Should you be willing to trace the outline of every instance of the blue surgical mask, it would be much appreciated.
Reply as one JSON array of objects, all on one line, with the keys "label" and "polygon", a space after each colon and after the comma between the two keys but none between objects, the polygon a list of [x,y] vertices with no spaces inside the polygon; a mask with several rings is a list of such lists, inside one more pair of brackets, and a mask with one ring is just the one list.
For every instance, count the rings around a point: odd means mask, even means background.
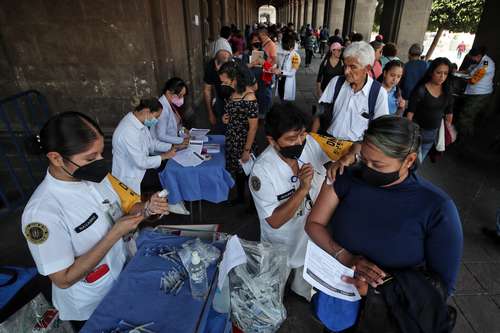
[{"label": "blue surgical mask", "polygon": [[151,128],[155,126],[158,123],[158,119],[154,117],[153,118],[147,119],[144,121],[144,125],[149,128]]}]

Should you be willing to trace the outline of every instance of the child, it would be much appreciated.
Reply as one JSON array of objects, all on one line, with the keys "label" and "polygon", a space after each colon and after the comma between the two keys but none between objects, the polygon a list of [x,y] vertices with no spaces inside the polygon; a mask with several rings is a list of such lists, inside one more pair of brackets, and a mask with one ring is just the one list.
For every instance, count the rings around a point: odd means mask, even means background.
[{"label": "child", "polygon": [[401,116],[405,108],[405,102],[401,95],[400,89],[398,85],[401,79],[403,72],[404,64],[399,60],[392,60],[387,63],[383,69],[383,72],[379,79],[386,90],[388,95],[388,102],[389,112],[392,116],[395,114]]}]

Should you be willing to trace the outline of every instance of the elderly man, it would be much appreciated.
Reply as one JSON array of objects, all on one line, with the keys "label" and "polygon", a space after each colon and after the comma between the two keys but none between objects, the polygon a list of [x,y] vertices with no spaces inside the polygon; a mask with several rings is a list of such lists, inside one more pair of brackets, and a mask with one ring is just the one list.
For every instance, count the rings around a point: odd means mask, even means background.
[{"label": "elderly man", "polygon": [[[207,111],[209,122],[216,131],[224,131],[224,126],[222,123],[222,116],[224,112],[224,100],[220,96],[221,82],[219,78],[218,71],[223,64],[229,61],[232,57],[232,52],[230,46],[220,43],[214,51],[214,58],[207,63],[204,72],[204,85],[203,92],[205,107]],[[214,101],[214,96],[215,98],[215,104]]]},{"label": "elderly man", "polygon": [[[370,77],[369,73],[375,60],[374,50],[368,42],[361,41],[352,43],[344,51],[344,76],[337,76],[332,79],[323,93],[319,101],[321,107],[317,115],[323,118],[323,129],[329,135],[339,139],[357,142],[361,141],[370,121],[380,116],[388,114],[388,100],[386,90],[381,88],[381,84]],[[338,169],[341,175],[345,166],[350,165],[355,159],[355,155],[359,152],[360,144],[353,144],[349,152],[333,164],[328,171],[329,178],[334,179]],[[320,120],[317,116],[313,125],[312,132],[318,131],[320,127]]]}]

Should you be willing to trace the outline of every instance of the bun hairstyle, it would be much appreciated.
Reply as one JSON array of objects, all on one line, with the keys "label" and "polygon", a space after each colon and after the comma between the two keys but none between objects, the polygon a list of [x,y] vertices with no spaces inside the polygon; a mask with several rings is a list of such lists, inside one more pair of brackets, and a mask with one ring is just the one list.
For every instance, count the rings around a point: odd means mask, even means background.
[{"label": "bun hairstyle", "polygon": [[236,61],[229,61],[221,66],[218,72],[218,75],[226,74],[231,80],[236,80],[237,83],[236,90],[238,93],[242,93],[246,90],[247,86],[252,86],[255,82],[255,78],[248,68],[244,65]]},{"label": "bun hairstyle", "polygon": [[134,111],[139,112],[145,109],[149,109],[152,112],[157,112],[161,110],[162,106],[160,102],[155,98],[151,98],[143,99],[137,96],[132,96],[131,101],[131,106],[135,107],[134,108]]},{"label": "bun hairstyle", "polygon": [[27,151],[33,154],[46,154],[50,152],[58,152],[60,155],[68,158],[74,155],[86,151],[98,138],[104,136],[96,121],[84,114],[79,112],[70,111],[54,115],[43,126],[39,134],[31,138],[27,143]]},{"label": "bun hairstyle", "polygon": [[181,78],[177,77],[173,77],[166,81],[166,82],[162,90],[162,95],[166,93],[168,91],[172,93],[177,95],[181,93],[182,89],[185,88],[187,93],[188,88],[185,82]]}]

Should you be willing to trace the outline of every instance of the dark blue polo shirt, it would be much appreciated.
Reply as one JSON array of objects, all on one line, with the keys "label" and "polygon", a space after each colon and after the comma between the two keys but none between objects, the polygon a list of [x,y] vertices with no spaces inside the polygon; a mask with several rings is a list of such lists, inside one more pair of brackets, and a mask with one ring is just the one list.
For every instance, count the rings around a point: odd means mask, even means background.
[{"label": "dark blue polo shirt", "polygon": [[457,209],[450,197],[437,187],[412,172],[402,183],[387,188],[370,186],[357,177],[356,168],[350,168],[343,176],[338,176],[333,186],[340,200],[329,226],[333,239],[352,253],[362,255],[382,268],[409,268],[425,263],[430,270],[440,275],[450,294],[454,289],[463,249],[463,237],[461,224]]}]

